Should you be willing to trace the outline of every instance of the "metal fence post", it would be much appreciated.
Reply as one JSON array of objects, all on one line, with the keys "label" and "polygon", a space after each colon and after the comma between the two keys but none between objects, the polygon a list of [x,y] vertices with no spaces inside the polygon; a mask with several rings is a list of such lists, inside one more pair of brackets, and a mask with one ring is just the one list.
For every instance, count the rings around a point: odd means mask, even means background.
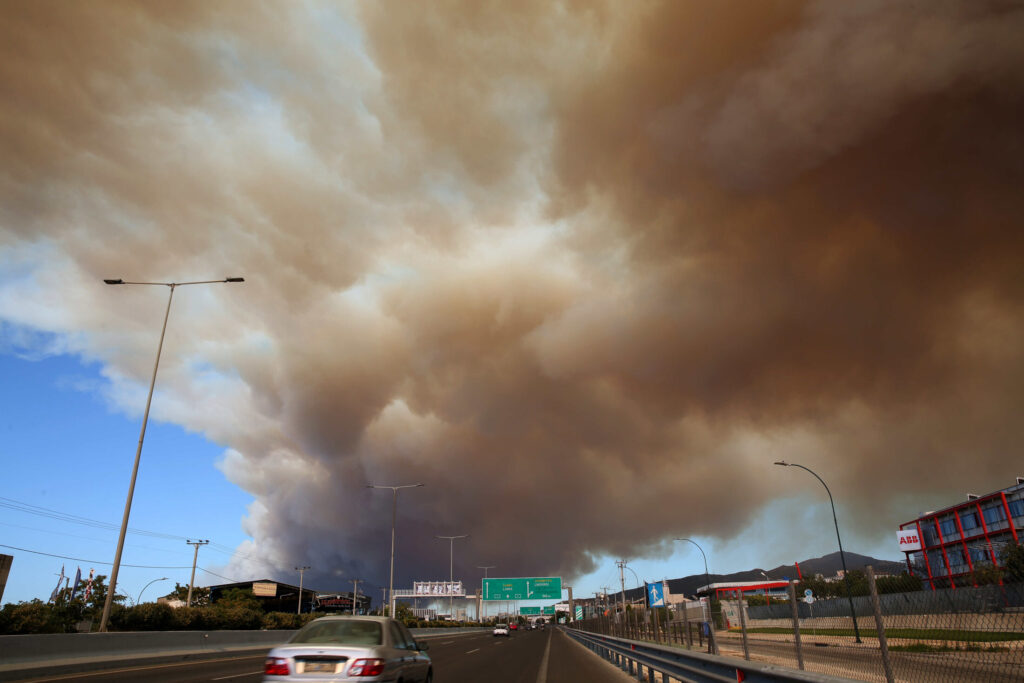
[{"label": "metal fence post", "polygon": [[794,639],[795,646],[799,669],[804,670],[804,663],[800,631],[799,617],[797,601],[796,597],[795,580],[790,580],[788,586],[789,598],[791,609]]},{"label": "metal fence post", "polygon": [[681,645],[685,645],[688,650],[692,643],[688,617],[688,605],[684,596],[683,609],[683,619],[685,638],[685,642],[681,640]]},{"label": "metal fence post", "polygon": [[881,653],[883,666],[887,683],[894,683],[894,676],[890,659],[884,625],[882,618],[880,604],[873,567],[869,565],[865,567],[870,591],[871,601]]},{"label": "metal fence post", "polygon": [[748,637],[744,612],[743,599],[742,590],[737,590],[739,612],[742,635],[742,640],[744,659],[748,661],[750,660]]}]

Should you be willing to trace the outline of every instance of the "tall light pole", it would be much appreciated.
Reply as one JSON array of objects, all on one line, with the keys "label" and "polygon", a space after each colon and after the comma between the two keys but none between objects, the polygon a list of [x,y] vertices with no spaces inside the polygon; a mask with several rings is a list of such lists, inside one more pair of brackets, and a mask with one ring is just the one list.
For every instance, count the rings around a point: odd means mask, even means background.
[{"label": "tall light pole", "polygon": [[[483,622],[483,611],[484,598],[483,594],[484,586],[482,581],[481,590],[481,600],[479,606],[478,606],[480,614],[478,614],[478,621]],[[484,582],[487,578],[487,573],[489,569],[496,567],[492,565],[490,566],[477,566],[477,568],[484,570]]]},{"label": "tall light pole", "polygon": [[397,505],[397,494],[399,489],[422,487],[425,484],[419,483],[414,484],[400,485],[377,485],[369,484],[366,488],[377,489],[389,489],[393,491],[393,509],[391,539],[391,555],[388,594],[389,596],[389,609],[388,616],[395,617],[395,600],[393,590],[395,545],[395,532]]},{"label": "tall light pole", "polygon": [[188,285],[222,283],[237,283],[244,282],[244,278],[232,277],[220,280],[181,282],[179,283],[128,281],[121,279],[104,279],[104,283],[110,285],[146,285],[165,286],[169,288],[169,296],[153,371],[128,492],[117,546],[99,627],[100,632],[106,631],[117,582],[123,549],[144,439],[157,373],[174,291],[176,287]]},{"label": "tall light pole", "polygon": [[833,515],[834,522],[844,574],[844,579],[855,635],[855,643],[861,643],[854,606],[852,600],[849,578],[837,520],[834,502],[830,490],[820,476],[810,469],[802,465],[794,463],[789,463],[785,461],[775,461],[775,465],[797,467],[809,472],[823,485],[829,497]]},{"label": "tall light pole", "polygon": [[136,600],[136,605],[141,603],[141,596],[145,589],[154,583],[158,581],[168,580],[168,577],[162,577],[149,581],[140,591]]},{"label": "tall light pole", "polygon": [[187,539],[186,543],[195,546],[194,554],[194,558],[191,576],[189,584],[189,589],[187,594],[186,607],[190,607],[194,584],[194,579],[197,561],[199,547],[209,543],[209,540],[201,540],[193,541]]},{"label": "tall light pole", "polygon": [[[453,550],[454,540],[468,537],[468,535],[458,535],[456,536],[434,536],[438,539],[445,539],[450,541],[450,572],[449,591],[452,590],[453,576]],[[454,618],[453,603],[453,596],[450,592],[450,605],[449,612],[451,617]]]},{"label": "tall light pole", "polygon": [[301,614],[302,597],[303,591],[303,586],[304,572],[311,568],[308,566],[303,566],[301,567],[294,567],[294,569],[300,573],[300,582],[298,603],[297,610],[297,614]]}]

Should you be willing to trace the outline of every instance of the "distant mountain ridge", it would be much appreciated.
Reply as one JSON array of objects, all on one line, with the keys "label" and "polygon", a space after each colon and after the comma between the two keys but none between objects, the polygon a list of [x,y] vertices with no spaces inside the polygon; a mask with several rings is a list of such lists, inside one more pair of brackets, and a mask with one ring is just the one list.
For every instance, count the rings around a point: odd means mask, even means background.
[{"label": "distant mountain ridge", "polygon": [[[782,565],[767,571],[759,568],[724,575],[712,573],[708,575],[712,583],[737,582],[753,582],[766,580],[762,572],[771,580],[799,579],[795,565]],[[884,560],[845,551],[847,570],[862,570],[867,566],[872,566],[877,574],[899,574],[907,570],[905,562]],[[842,568],[842,561],[838,551],[824,556],[800,561],[800,573],[805,577],[813,577],[818,573],[826,577],[835,576]],[[707,584],[707,578],[702,574],[666,580],[671,594],[695,595],[698,588]],[[626,589],[626,599],[636,599],[643,596],[643,588]]]}]

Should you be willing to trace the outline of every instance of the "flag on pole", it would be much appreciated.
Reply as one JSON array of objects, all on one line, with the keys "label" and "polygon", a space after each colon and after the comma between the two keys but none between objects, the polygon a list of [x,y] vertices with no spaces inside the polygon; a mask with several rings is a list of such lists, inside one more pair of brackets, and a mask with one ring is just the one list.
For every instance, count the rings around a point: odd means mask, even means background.
[{"label": "flag on pole", "polygon": [[79,566],[76,572],[75,583],[70,596],[70,601],[74,601],[77,594],[79,585],[81,581],[81,571]]},{"label": "flag on pole", "polygon": [[55,588],[52,592],[49,601],[54,602],[58,595],[65,578],[65,567],[63,564],[58,580],[57,584]]},{"label": "flag on pole", "polygon": [[92,591],[93,581],[94,569],[90,569],[89,577],[86,586],[84,594],[84,601],[88,602],[91,596]]}]

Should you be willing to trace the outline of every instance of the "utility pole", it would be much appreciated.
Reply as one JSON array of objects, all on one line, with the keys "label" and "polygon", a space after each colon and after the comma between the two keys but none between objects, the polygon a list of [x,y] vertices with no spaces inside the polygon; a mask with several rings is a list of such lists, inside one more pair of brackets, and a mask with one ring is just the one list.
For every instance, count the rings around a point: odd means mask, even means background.
[{"label": "utility pole", "polygon": [[385,613],[385,607],[387,603],[387,587],[382,586],[381,588],[382,594],[381,613],[382,617]]},{"label": "utility pole", "polygon": [[569,623],[575,622],[575,610],[573,594],[573,590],[572,586],[567,586],[566,588],[568,592],[569,616]]},{"label": "utility pole", "polygon": [[625,602],[624,575],[624,569],[626,565],[625,559],[616,562],[620,570],[621,599],[623,618],[625,618],[626,605]]},{"label": "utility pole", "polygon": [[297,614],[301,614],[303,587],[304,572],[311,568],[308,566],[304,566],[302,567],[295,567],[294,569],[300,573],[300,583],[299,596],[297,610]]},{"label": "utility pole", "polygon": [[352,612],[352,616],[356,616],[356,608],[358,592],[358,583],[363,579],[354,578],[352,579],[353,583]]},{"label": "utility pole", "polygon": [[210,540],[201,540],[193,541],[189,539],[185,543],[195,546],[193,563],[191,576],[189,584],[189,589],[187,594],[186,607],[191,607],[191,599],[193,591],[195,571],[196,571],[198,551],[200,546],[208,544]]}]

